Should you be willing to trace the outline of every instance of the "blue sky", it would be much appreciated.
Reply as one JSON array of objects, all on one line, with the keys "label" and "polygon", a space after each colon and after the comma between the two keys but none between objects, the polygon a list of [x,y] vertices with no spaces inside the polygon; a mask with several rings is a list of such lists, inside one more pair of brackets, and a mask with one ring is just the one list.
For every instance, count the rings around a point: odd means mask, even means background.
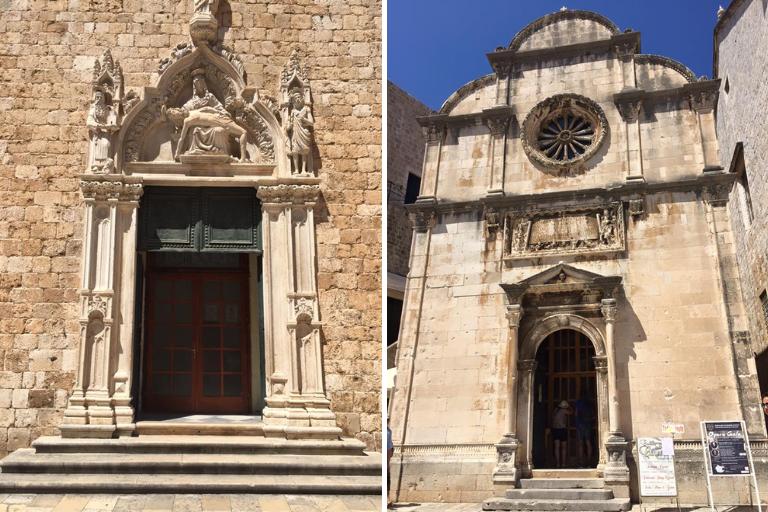
[{"label": "blue sky", "polygon": [[622,31],[629,28],[642,33],[641,51],[671,57],[688,66],[697,75],[712,75],[713,35],[718,5],[728,6],[729,0],[463,0],[388,0],[388,32],[387,36],[388,78],[436,111],[445,99],[462,85],[492,71],[484,55],[499,46],[507,46],[515,34],[530,22],[563,7],[595,11],[611,19]]}]

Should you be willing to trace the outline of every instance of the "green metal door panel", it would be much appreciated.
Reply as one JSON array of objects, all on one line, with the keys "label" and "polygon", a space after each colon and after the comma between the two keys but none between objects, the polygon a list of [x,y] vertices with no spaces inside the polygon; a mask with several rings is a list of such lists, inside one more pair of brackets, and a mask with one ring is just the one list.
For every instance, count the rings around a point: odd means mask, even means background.
[{"label": "green metal door panel", "polygon": [[260,208],[255,193],[252,189],[242,190],[217,190],[213,189],[204,194],[203,201],[203,216],[202,220],[203,232],[203,251],[224,251],[249,252],[261,249],[260,230]]},{"label": "green metal door panel", "polygon": [[261,252],[260,205],[254,188],[245,189],[161,187],[147,187],[139,208],[140,228],[139,249],[151,251]]},{"label": "green metal door panel", "polygon": [[186,189],[168,189],[148,188],[142,200],[140,209],[141,229],[139,244],[140,250],[195,250],[198,237],[199,202],[195,191]]}]

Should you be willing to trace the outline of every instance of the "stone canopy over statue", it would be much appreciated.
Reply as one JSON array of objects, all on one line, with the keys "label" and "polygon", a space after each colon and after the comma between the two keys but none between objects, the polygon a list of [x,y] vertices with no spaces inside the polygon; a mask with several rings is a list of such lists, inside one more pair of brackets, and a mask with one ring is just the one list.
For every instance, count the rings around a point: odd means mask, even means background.
[{"label": "stone canopy over statue", "polygon": [[231,115],[213,93],[208,90],[204,69],[197,69],[192,72],[193,80],[193,96],[179,108],[163,108],[164,115],[181,131],[178,139],[174,159],[182,161],[228,161],[234,158],[229,140],[233,136],[239,143],[239,162],[247,161],[247,130],[237,124]]}]

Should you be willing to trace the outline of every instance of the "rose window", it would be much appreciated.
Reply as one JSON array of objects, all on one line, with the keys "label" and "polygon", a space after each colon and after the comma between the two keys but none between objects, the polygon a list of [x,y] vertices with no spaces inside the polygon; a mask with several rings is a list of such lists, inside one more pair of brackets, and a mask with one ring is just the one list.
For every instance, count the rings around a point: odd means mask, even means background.
[{"label": "rose window", "polygon": [[551,170],[560,175],[572,175],[586,170],[590,164],[590,160],[596,153],[605,141],[608,133],[608,124],[604,112],[598,104],[589,98],[574,94],[559,94],[546,99],[535,106],[528,114],[522,125],[522,146],[529,158],[544,172]]},{"label": "rose window", "polygon": [[572,160],[584,154],[593,143],[595,136],[595,130],[591,123],[583,117],[569,113],[564,115],[558,116],[543,124],[538,137],[538,144],[540,151],[550,158],[561,162]]}]

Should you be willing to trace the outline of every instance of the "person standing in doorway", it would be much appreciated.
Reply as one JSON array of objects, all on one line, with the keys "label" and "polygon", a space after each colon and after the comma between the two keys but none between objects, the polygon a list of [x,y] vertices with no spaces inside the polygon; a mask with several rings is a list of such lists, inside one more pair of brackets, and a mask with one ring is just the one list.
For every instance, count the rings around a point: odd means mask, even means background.
[{"label": "person standing in doorway", "polygon": [[570,405],[567,400],[562,400],[553,412],[552,419],[552,432],[555,456],[556,467],[561,468],[565,467],[567,460],[567,442],[568,438],[567,427],[567,418],[571,413]]},{"label": "person standing in doorway", "polygon": [[590,399],[583,397],[574,403],[575,426],[577,435],[577,441],[579,445],[579,466],[584,467],[592,464],[594,423],[595,417],[594,412],[594,408]]}]

